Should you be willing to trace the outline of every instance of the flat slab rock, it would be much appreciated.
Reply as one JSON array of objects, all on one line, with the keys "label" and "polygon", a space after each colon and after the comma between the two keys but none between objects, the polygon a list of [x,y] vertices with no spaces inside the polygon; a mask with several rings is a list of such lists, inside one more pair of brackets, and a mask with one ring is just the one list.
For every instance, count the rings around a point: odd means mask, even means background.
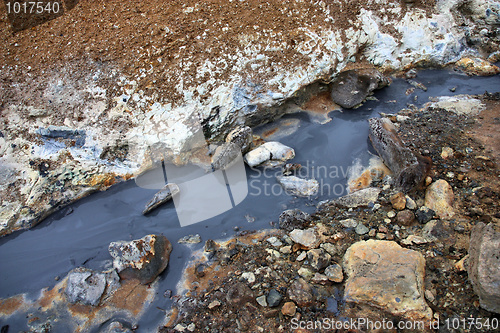
[{"label": "flat slab rock", "polygon": [[418,252],[403,248],[394,241],[367,240],[358,242],[349,247],[344,256],[343,264],[345,272],[348,276],[345,287],[344,299],[348,302],[370,306],[410,320],[431,320],[432,312],[424,299],[424,280],[425,258]]},{"label": "flat slab rock", "polygon": [[288,194],[305,197],[317,194],[319,189],[319,182],[314,179],[305,179],[294,176],[280,176],[276,178],[278,182]]},{"label": "flat slab rock", "polygon": [[81,267],[73,270],[68,275],[67,286],[65,292],[67,298],[70,303],[80,303],[86,305],[98,306],[98,305],[106,287],[106,275],[86,268]]},{"label": "flat slab rock", "polygon": [[146,284],[150,283],[168,266],[170,254],[172,250],[172,245],[164,235],[147,235],[139,240],[111,242],[108,249],[113,259],[113,266],[117,271],[122,279],[138,279],[142,284]]},{"label": "flat slab rock", "polygon": [[355,208],[361,206],[367,206],[376,202],[381,191],[382,190],[378,188],[373,187],[354,192],[342,197],[331,202],[341,206],[349,208]]},{"label": "flat slab rock", "polygon": [[500,313],[500,232],[496,231],[491,223],[487,225],[481,222],[472,229],[469,252],[468,267],[468,274],[469,278],[472,283],[475,293],[479,296],[480,306],[485,309],[492,312]]}]

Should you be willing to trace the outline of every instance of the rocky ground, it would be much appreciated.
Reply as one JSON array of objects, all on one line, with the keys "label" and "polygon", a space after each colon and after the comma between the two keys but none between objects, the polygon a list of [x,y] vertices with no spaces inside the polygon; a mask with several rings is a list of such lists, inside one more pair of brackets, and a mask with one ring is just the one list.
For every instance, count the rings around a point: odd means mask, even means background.
[{"label": "rocky ground", "polygon": [[[404,110],[396,116],[389,116],[399,128],[400,137],[413,150],[433,159],[433,166],[424,186],[404,196],[388,184],[387,178],[366,185],[376,187],[355,192],[358,196],[349,201],[338,200],[322,204],[313,216],[293,215],[287,218],[280,216],[279,223],[281,229],[240,235],[223,244],[207,241],[204,253],[199,253],[197,261],[186,270],[184,284],[187,294],[178,301],[164,332],[189,331],[227,332],[231,331],[272,332],[287,332],[296,327],[298,319],[304,321],[302,332],[320,332],[326,330],[307,326],[309,322],[325,318],[340,321],[346,318],[366,318],[391,321],[411,320],[440,323],[439,331],[469,332],[496,331],[475,325],[452,329],[445,322],[466,318],[481,318],[482,323],[497,321],[500,314],[487,311],[475,292],[470,276],[473,259],[469,255],[471,231],[484,223],[495,229],[498,243],[500,223],[499,195],[500,175],[496,129],[489,130],[484,120],[500,113],[498,96],[482,95],[472,101],[466,98],[462,108],[454,107],[440,108],[433,102],[425,108]],[[498,249],[492,244],[489,263],[496,267],[489,271],[498,282]],[[498,307],[495,287],[483,291],[492,294]],[[476,102],[480,102],[484,109],[479,115]],[[355,331],[373,331],[365,327]]]},{"label": "rocky ground", "polygon": [[[11,26],[20,20],[8,15],[6,4],[0,4],[0,109],[2,116],[0,124],[0,195],[0,235],[34,226],[52,212],[94,191],[106,189],[115,183],[137,175],[163,158],[171,158],[182,164],[191,157],[186,148],[199,131],[215,143],[238,124],[255,125],[269,121],[290,110],[279,108],[288,100],[299,97],[304,88],[315,82],[330,82],[355,62],[357,66],[379,67],[386,72],[418,65],[450,66],[467,55],[498,61],[498,30],[500,6],[497,1],[420,0],[410,1],[391,0],[358,2],[349,0],[312,2],[306,1],[184,1],[180,3],[169,1],[142,2],[124,1],[61,1],[66,13],[42,24],[30,26]],[[457,63],[458,67],[471,72],[496,71],[484,60],[466,58]]]},{"label": "rocky ground", "polygon": [[[368,93],[387,84],[379,72],[398,72],[411,80],[410,68],[418,66],[451,66],[470,75],[498,75],[499,45],[500,4],[496,1],[421,0],[409,1],[383,0],[360,3],[351,1],[213,1],[203,2],[64,1],[68,12],[43,24],[17,31],[11,27],[4,3],[0,3],[0,121],[0,236],[36,225],[50,213],[90,193],[135,176],[166,158],[180,164],[197,157],[188,150],[193,137],[202,132],[216,147],[226,147],[220,142],[231,130],[268,122],[286,113],[285,102],[304,100],[309,88],[320,81],[346,97],[335,102],[350,108],[364,99]],[[409,319],[433,325],[439,320],[440,330],[447,333],[446,321],[460,320],[458,332],[480,332],[479,324],[460,326],[463,318],[481,318],[481,325],[499,320],[497,303],[500,175],[499,96],[488,94],[478,96],[440,97],[421,109],[411,107],[390,118],[407,147],[434,162],[422,186],[405,195],[393,186],[387,169],[376,166],[350,182],[353,195],[320,204],[313,216],[290,210],[275,220],[280,229],[241,234],[226,242],[207,241],[204,250],[186,271],[174,308],[167,314],[160,331],[265,332],[288,331],[300,320],[305,322],[302,332],[322,331],[308,326],[318,319],[365,318],[395,322]],[[0,301],[0,319],[23,313],[33,333],[51,331],[51,323],[67,320],[69,330],[89,331],[103,324],[109,332],[135,330],[135,325],[158,292],[155,278],[167,266],[171,245],[156,234],[132,242],[111,244],[113,267],[103,273],[77,269],[34,300],[19,296]],[[362,98],[341,88],[351,77],[351,68],[368,91]],[[130,325],[107,321],[118,314]],[[336,107],[328,93],[321,97],[331,108]],[[264,156],[274,154],[264,145]]]}]

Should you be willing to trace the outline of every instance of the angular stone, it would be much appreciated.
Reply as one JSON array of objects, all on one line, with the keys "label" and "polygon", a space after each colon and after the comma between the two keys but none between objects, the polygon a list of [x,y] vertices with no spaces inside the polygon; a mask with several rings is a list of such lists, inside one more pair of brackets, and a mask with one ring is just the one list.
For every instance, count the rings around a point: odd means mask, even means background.
[{"label": "angular stone", "polygon": [[325,285],[329,283],[329,280],[327,276],[323,274],[317,273],[317,271],[311,279],[312,282],[318,284]]},{"label": "angular stone", "polygon": [[319,189],[319,182],[314,179],[305,179],[294,176],[278,176],[277,179],[278,183],[282,186],[287,193],[298,196],[305,197],[309,196],[316,195]]},{"label": "angular stone", "polygon": [[309,263],[314,270],[318,271],[325,267],[329,264],[331,257],[327,252],[322,249],[312,249],[307,252],[307,256]]},{"label": "angular stone", "polygon": [[252,143],[253,137],[252,138],[253,132],[251,128],[247,126],[239,126],[231,131],[226,137],[226,142],[236,144],[244,155],[250,148]]},{"label": "angular stone", "polygon": [[294,280],[290,286],[287,290],[287,294],[290,299],[296,303],[299,307],[308,306],[312,304],[314,299],[312,288],[304,279],[300,278]]},{"label": "angular stone", "polygon": [[369,232],[369,230],[365,225],[360,223],[360,224],[357,225],[355,229],[356,234],[361,235],[363,235]]},{"label": "angular stone", "polygon": [[169,262],[169,257],[172,250],[172,245],[165,236],[151,234],[137,240],[112,242],[109,246],[108,250],[113,258],[113,266],[117,271],[122,279],[127,279],[134,278],[139,280],[143,285],[152,282],[167,266]]},{"label": "angular stone", "polygon": [[196,235],[189,235],[185,236],[178,240],[178,243],[181,244],[197,244],[201,242],[202,240],[200,235],[198,234],[194,234]]},{"label": "angular stone", "polygon": [[379,89],[388,85],[390,81],[381,74],[381,73],[374,69],[356,69],[345,71],[339,74],[336,80],[332,84],[331,96],[334,102],[345,108],[352,108],[361,103],[376,89]]},{"label": "angular stone", "polygon": [[173,183],[168,183],[158,192],[154,196],[150,201],[146,204],[142,214],[145,215],[172,199],[174,195],[177,195],[180,191],[178,186]]},{"label": "angular stone", "polygon": [[369,240],[354,243],[347,251],[344,257],[343,265],[348,278],[346,282],[344,298],[347,302],[371,306],[385,310],[395,315],[404,317],[413,320],[421,319],[430,320],[433,313],[424,300],[424,281],[425,259],[419,252],[402,248],[397,243],[390,241]]},{"label": "angular stone", "polygon": [[315,272],[308,268],[303,266],[304,267],[299,268],[297,272],[298,275],[307,280],[311,280],[315,273]]},{"label": "angular stone", "polygon": [[230,306],[232,306],[235,308],[239,308],[248,302],[251,302],[254,298],[252,290],[244,283],[238,282],[229,289],[226,295],[226,299]]},{"label": "angular stone", "polygon": [[405,209],[406,205],[406,197],[403,192],[399,192],[392,196],[391,196],[390,200],[393,208],[398,210],[402,210]]},{"label": "angular stone", "polygon": [[79,267],[71,271],[68,275],[68,279],[65,293],[69,302],[72,303],[80,303],[86,305],[98,306],[98,305],[106,287],[106,279],[105,275],[83,267]]},{"label": "angular stone", "polygon": [[240,148],[237,144],[230,142],[226,142],[216,148],[212,158],[211,167],[212,165],[213,170],[218,170],[226,168],[230,166],[241,154]]},{"label": "angular stone", "polygon": [[266,297],[267,296],[263,295],[256,298],[257,303],[263,307],[267,307],[268,306],[267,302]]},{"label": "angular stone", "polygon": [[333,201],[335,204],[349,208],[355,208],[361,206],[367,206],[376,202],[381,191],[381,189],[372,187],[370,188],[363,189],[353,193],[349,194],[338,199]]},{"label": "angular stone", "polygon": [[280,229],[283,229],[287,231],[290,231],[294,229],[301,229],[306,224],[308,219],[309,219],[310,215],[298,209],[290,209],[282,212],[279,218],[279,225]]},{"label": "angular stone", "polygon": [[268,294],[266,298],[266,300],[268,304],[269,307],[277,307],[280,303],[283,297],[282,296],[279,292],[274,289],[272,289]]},{"label": "angular stone", "polygon": [[495,230],[492,223],[486,225],[480,221],[472,230],[470,242],[468,266],[468,275],[474,289],[475,293],[479,296],[480,306],[485,309],[492,312],[500,313],[500,232]]},{"label": "angular stone", "polygon": [[314,228],[310,228],[305,230],[296,229],[289,233],[292,240],[296,243],[300,244],[308,248],[313,248],[317,246],[318,241],[315,230]]},{"label": "angular stone", "polygon": [[454,194],[452,189],[450,185],[444,180],[441,179],[436,181],[429,186],[426,191],[425,198],[425,206],[431,209],[442,219],[451,219],[455,214],[453,207],[454,198]]},{"label": "angular stone", "polygon": [[332,264],[325,269],[324,273],[328,278],[330,280],[334,282],[339,283],[343,281],[344,277],[342,268],[339,264],[335,263]]},{"label": "angular stone", "polygon": [[422,206],[417,210],[415,214],[417,219],[419,223],[424,224],[430,221],[435,216],[435,212],[431,209],[425,206]]},{"label": "angular stone", "polygon": [[358,224],[358,222],[356,220],[352,219],[345,219],[338,222],[345,228],[355,228]]}]

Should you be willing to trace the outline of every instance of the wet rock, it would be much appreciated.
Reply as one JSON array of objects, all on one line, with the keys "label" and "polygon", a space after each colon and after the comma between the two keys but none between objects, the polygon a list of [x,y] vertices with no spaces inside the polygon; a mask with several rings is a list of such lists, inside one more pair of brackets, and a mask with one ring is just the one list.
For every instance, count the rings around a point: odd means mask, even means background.
[{"label": "wet rock", "polygon": [[296,306],[294,302],[286,302],[283,306],[281,310],[282,314],[285,316],[293,317],[296,313]]},{"label": "wet rock", "polygon": [[98,305],[106,287],[106,279],[105,275],[86,268],[81,267],[73,270],[68,274],[67,286],[65,292],[67,298],[70,303],[80,303],[86,305],[98,306]]},{"label": "wet rock", "polygon": [[216,148],[214,153],[212,157],[212,161],[211,166],[213,170],[218,170],[223,169],[228,167],[237,160],[241,153],[240,147],[236,144],[231,142],[226,142]]},{"label": "wet rock", "polygon": [[414,213],[410,210],[405,210],[398,212],[396,216],[396,220],[399,225],[407,226],[411,226],[414,222],[415,221],[415,217]]},{"label": "wet rock", "polygon": [[475,292],[479,297],[481,307],[491,312],[500,313],[500,243],[500,232],[496,231],[491,223],[487,225],[481,222],[472,229],[469,252],[468,276],[473,286]]},{"label": "wet rock", "polygon": [[454,198],[454,194],[452,189],[450,185],[444,180],[440,180],[442,179],[436,181],[429,186],[426,191],[425,198],[425,206],[431,209],[442,219],[448,219],[452,218],[455,214],[453,207]]},{"label": "wet rock", "polygon": [[338,283],[342,282],[344,278],[342,267],[338,264],[337,263],[333,263],[333,264],[329,266],[325,269],[324,273],[328,278],[331,281]]},{"label": "wet rock", "polygon": [[396,243],[391,241],[367,240],[358,242],[349,247],[344,257],[343,265],[348,278],[346,282],[344,298],[347,302],[370,306],[383,309],[395,315],[414,320],[419,319],[431,320],[432,312],[424,300],[424,278],[425,260],[421,253],[403,248]]},{"label": "wet rock", "polygon": [[246,163],[251,167],[257,166],[269,160],[273,160],[284,161],[291,159],[295,157],[295,151],[291,148],[278,142],[267,142],[245,154],[244,158]]},{"label": "wet rock", "polygon": [[139,240],[111,242],[108,249],[110,254],[114,259],[113,266],[117,271],[122,279],[136,278],[143,284],[151,283],[167,266],[169,262],[169,257],[172,250],[172,245],[164,235],[147,235]]},{"label": "wet rock", "polygon": [[435,211],[425,206],[422,206],[417,210],[415,214],[417,219],[419,223],[424,224],[430,221],[435,215]]},{"label": "wet rock", "polygon": [[414,153],[408,148],[403,143],[399,137],[396,129],[391,121],[386,118],[369,118],[370,131],[369,137],[373,146],[386,165],[394,173],[394,183],[395,187],[406,193],[421,185],[429,172],[432,164],[431,159]]},{"label": "wet rock", "polygon": [[311,267],[318,271],[325,267],[329,264],[331,257],[329,254],[322,249],[312,249],[307,252],[307,256],[309,263]]},{"label": "wet rock", "polygon": [[390,200],[393,208],[399,210],[403,210],[406,206],[406,197],[404,193],[400,192],[399,192],[391,196]]},{"label": "wet rock", "polygon": [[310,228],[305,230],[296,229],[291,232],[290,233],[290,237],[294,242],[302,245],[308,248],[313,248],[317,246],[318,242],[318,240],[314,228]]},{"label": "wet rock", "polygon": [[427,91],[427,87],[423,84],[414,80],[408,80],[408,84],[409,83],[414,87],[420,89],[424,91]]},{"label": "wet rock", "polygon": [[489,62],[479,58],[471,57],[465,57],[455,63],[455,68],[464,72],[469,75],[488,76],[495,75],[500,73],[500,68],[494,65]]},{"label": "wet rock", "polygon": [[226,296],[226,300],[229,304],[229,305],[235,307],[233,308],[238,308],[242,307],[245,303],[253,301],[254,297],[252,290],[244,283],[236,283],[229,289]]},{"label": "wet rock", "polygon": [[282,296],[277,290],[273,289],[268,293],[268,294],[266,298],[267,303],[269,307],[276,307],[280,304],[283,297]]},{"label": "wet rock", "polygon": [[337,205],[349,208],[354,208],[362,206],[367,206],[376,202],[381,191],[382,190],[378,188],[373,187],[364,189],[344,196],[340,198],[333,201]]},{"label": "wet rock", "polygon": [[240,150],[243,154],[247,153],[251,146],[253,138],[253,132],[251,128],[247,126],[239,126],[230,132],[226,137],[226,142],[236,144]]},{"label": "wet rock", "polygon": [[279,217],[279,225],[280,229],[283,229],[287,231],[290,231],[294,229],[302,229],[309,219],[310,215],[298,209],[290,209],[282,212]]},{"label": "wet rock", "polygon": [[385,78],[381,73],[374,69],[356,69],[345,71],[339,74],[336,80],[332,83],[331,96],[334,102],[345,108],[352,108],[363,102],[375,89],[379,89],[385,87],[390,83],[389,79]]},{"label": "wet rock", "polygon": [[289,298],[293,301],[300,307],[308,306],[312,304],[314,299],[312,288],[304,279],[300,278],[294,280],[290,286],[287,290],[287,294]]},{"label": "wet rock", "polygon": [[142,214],[145,215],[172,199],[174,195],[177,195],[180,191],[178,186],[173,183],[168,183],[158,192],[154,196],[150,201],[146,204]]},{"label": "wet rock", "polygon": [[196,244],[201,242],[202,240],[200,235],[198,234],[194,234],[196,235],[189,235],[185,236],[178,240],[178,243],[181,244]]},{"label": "wet rock", "polygon": [[277,179],[278,183],[284,188],[285,192],[290,193],[288,194],[304,197],[315,195],[317,194],[319,188],[319,184],[317,180],[313,179],[304,179],[294,176],[278,176]]}]

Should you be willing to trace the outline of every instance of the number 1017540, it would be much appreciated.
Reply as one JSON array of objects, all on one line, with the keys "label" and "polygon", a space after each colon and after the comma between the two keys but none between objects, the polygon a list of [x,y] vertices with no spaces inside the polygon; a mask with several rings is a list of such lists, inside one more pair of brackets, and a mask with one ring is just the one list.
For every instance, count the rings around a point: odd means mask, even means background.
[{"label": "number 1017540", "polygon": [[53,13],[57,13],[61,10],[59,2],[53,1],[55,2],[40,2],[42,1],[36,2],[12,2],[8,1],[10,2],[6,2],[7,10],[8,14],[34,14]]}]

